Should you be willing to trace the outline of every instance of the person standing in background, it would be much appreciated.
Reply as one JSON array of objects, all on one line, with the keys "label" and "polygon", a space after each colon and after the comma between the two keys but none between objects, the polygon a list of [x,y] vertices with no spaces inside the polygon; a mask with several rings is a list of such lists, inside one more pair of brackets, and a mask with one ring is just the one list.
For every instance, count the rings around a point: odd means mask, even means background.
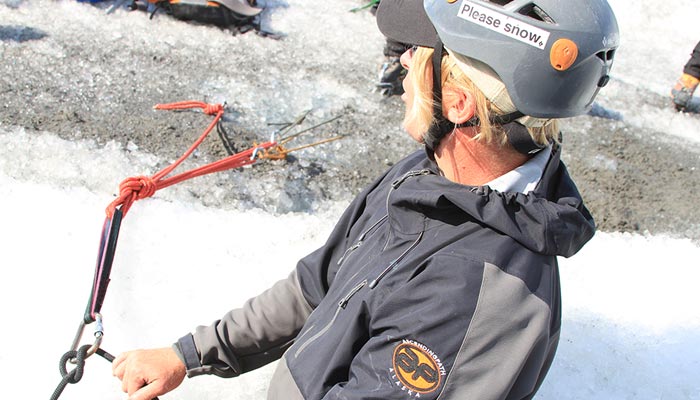
[{"label": "person standing in background", "polygon": [[684,68],[683,73],[674,86],[671,91],[671,97],[676,110],[683,112],[700,112],[700,102],[695,102],[691,101],[695,90],[700,82],[700,42],[698,42],[693,51],[690,58]]},{"label": "person standing in background", "polygon": [[[407,70],[401,65],[400,58],[403,53],[412,46],[385,37],[385,43],[383,51],[385,59],[380,68],[378,75],[378,81],[376,85],[378,89],[383,95],[388,97],[394,95],[401,96],[404,92],[402,82],[406,75]],[[381,0],[376,0],[376,1],[370,10],[374,16]]]}]

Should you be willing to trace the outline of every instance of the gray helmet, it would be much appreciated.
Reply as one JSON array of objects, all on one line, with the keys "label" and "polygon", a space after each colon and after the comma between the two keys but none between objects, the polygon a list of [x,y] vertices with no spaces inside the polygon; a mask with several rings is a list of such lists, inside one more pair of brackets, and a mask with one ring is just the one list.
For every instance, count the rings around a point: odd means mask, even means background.
[{"label": "gray helmet", "polygon": [[438,43],[461,55],[481,61],[493,69],[504,83],[513,102],[520,113],[541,118],[559,118],[575,116],[587,112],[599,90],[608,82],[615,51],[619,44],[618,26],[613,11],[605,0],[382,0],[377,13],[377,20],[380,30],[388,37],[400,42],[435,48]]}]

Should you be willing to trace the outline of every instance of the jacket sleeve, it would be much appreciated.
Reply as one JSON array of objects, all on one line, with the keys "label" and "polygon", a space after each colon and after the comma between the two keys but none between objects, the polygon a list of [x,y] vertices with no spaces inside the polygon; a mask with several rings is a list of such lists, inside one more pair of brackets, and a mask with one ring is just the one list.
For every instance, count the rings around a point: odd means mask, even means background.
[{"label": "jacket sleeve", "polygon": [[323,399],[401,399],[412,398],[449,400],[474,399],[528,399],[536,389],[549,366],[559,334],[550,330],[551,310],[544,300],[534,295],[523,281],[488,263],[443,256],[440,261],[433,260],[423,272],[389,294],[378,308],[373,320],[373,333],[354,358],[348,372],[348,380],[331,388]]},{"label": "jacket sleeve", "polygon": [[211,374],[223,377],[233,377],[257,368],[278,359],[291,344],[312,310],[302,294],[296,272],[292,272],[289,277],[278,282],[261,294],[247,301],[242,308],[232,310],[221,319],[208,326],[198,326],[194,334],[189,334],[178,340],[174,347],[186,365],[188,377],[206,374]]}]

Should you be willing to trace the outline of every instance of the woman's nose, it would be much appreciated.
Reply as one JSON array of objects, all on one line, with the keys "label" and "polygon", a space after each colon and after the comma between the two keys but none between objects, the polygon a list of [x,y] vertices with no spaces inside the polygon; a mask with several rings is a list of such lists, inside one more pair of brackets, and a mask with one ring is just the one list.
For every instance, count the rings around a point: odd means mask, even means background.
[{"label": "woman's nose", "polygon": [[408,48],[400,57],[400,62],[403,67],[407,70],[409,69],[410,63],[412,59],[413,53],[412,48]]}]

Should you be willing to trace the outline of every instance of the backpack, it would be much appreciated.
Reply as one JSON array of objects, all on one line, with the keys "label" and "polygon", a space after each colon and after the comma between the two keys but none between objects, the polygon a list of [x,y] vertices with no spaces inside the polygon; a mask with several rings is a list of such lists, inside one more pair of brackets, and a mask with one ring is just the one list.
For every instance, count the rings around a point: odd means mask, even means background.
[{"label": "backpack", "polygon": [[[260,24],[260,15],[263,9],[256,6],[256,0],[142,0],[145,4],[145,10],[151,14],[151,19],[158,10],[162,10],[173,17],[181,20],[214,25],[224,29],[229,29],[235,33],[243,33],[253,30],[259,35],[279,39],[280,35],[262,30]],[[140,8],[136,0],[132,0],[128,7],[133,10]]]}]

